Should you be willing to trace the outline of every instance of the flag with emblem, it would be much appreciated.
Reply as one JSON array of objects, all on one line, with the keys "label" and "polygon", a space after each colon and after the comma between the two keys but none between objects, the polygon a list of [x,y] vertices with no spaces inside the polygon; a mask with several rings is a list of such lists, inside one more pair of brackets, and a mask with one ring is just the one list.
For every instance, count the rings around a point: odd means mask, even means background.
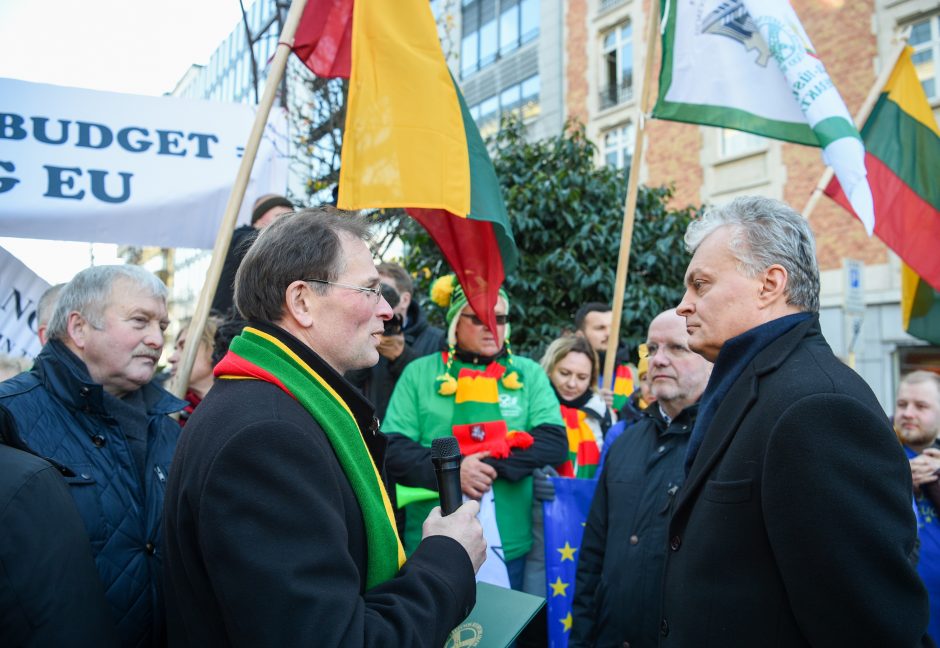
[{"label": "flag with emblem", "polygon": [[551,478],[555,488],[555,500],[543,502],[548,636],[550,648],[563,648],[567,646],[572,624],[572,603],[574,594],[577,561],[586,522],[597,481],[590,479]]},{"label": "flag with emblem", "polygon": [[875,224],[871,192],[866,176],[864,147],[849,112],[790,4],[779,0],[659,0],[663,15],[661,72],[658,99],[653,111],[654,117],[746,131],[766,137],[823,148],[823,160],[834,169],[854,209],[870,236]]},{"label": "flag with emblem", "polygon": [[495,308],[499,288],[517,263],[518,255],[496,175],[485,146],[463,98],[447,67],[428,0],[310,0],[302,16],[293,50],[318,76],[349,77],[337,207],[348,210],[401,207],[426,229],[457,276],[473,310],[495,334]]}]

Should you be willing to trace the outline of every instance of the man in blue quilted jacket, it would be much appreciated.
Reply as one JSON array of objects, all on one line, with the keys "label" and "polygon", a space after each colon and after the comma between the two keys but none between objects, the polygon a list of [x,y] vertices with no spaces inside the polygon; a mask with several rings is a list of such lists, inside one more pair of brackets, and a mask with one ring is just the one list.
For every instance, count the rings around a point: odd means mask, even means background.
[{"label": "man in blue quilted jacket", "polygon": [[140,267],[129,266],[96,266],[81,271],[63,288],[47,329],[48,339],[32,370],[0,384],[0,404],[13,414],[23,440],[35,453],[60,465],[89,537],[95,562],[123,646],[156,646],[165,644],[164,616],[160,581],[161,565],[162,510],[166,477],[181,428],[168,415],[183,408],[185,403],[150,382],[164,344],[163,332],[167,326],[166,287],[157,277]]}]

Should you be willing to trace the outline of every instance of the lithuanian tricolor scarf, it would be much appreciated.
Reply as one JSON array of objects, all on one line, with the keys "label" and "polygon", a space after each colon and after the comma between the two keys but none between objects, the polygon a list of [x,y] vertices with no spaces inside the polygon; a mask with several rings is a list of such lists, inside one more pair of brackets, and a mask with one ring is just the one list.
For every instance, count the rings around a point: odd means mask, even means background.
[{"label": "lithuanian tricolor scarf", "polygon": [[[466,456],[487,450],[492,458],[507,458],[513,448],[526,448],[531,446],[534,440],[530,434],[524,431],[509,430],[499,406],[499,381],[508,389],[520,389],[524,386],[516,380],[508,380],[514,373],[506,375],[507,368],[498,360],[492,361],[483,369],[454,360],[448,367],[446,373],[438,379],[442,382],[439,393],[447,398],[453,393],[454,403],[452,418],[452,432],[459,444],[462,455]],[[454,386],[453,374],[456,378],[454,392],[443,388]],[[447,367],[449,354],[445,353],[442,358]]]},{"label": "lithuanian tricolor scarf", "polygon": [[474,312],[496,332],[494,309],[500,284],[517,265],[518,254],[492,162],[470,112],[448,68],[428,0],[309,0],[296,33],[294,51],[318,76],[337,76],[350,78],[343,137],[338,198],[339,209],[402,207],[427,230],[458,277]]},{"label": "lithuanian tricolor scarf", "polygon": [[[937,178],[940,167],[940,131],[911,59],[912,49],[908,47],[903,51],[861,131],[866,150],[865,162],[875,206],[875,234],[902,259],[922,281],[930,285],[932,289],[916,287],[916,282],[908,281],[904,287],[907,291],[905,314],[911,325],[932,312],[935,318],[940,316],[931,306],[936,290],[940,290],[940,257],[937,253],[937,243],[940,239],[940,183]],[[824,192],[845,208],[851,210],[840,185],[834,179]],[[937,324],[934,319],[935,338]]]},{"label": "lithuanian tricolor scarf", "polygon": [[255,379],[272,383],[297,400],[323,429],[355,494],[363,513],[367,540],[367,589],[393,578],[405,561],[405,554],[397,534],[391,504],[377,469],[350,408],[329,383],[276,337],[247,326],[240,335],[233,339],[229,351],[215,368],[215,376],[221,379]]},{"label": "lithuanian tricolor scarf", "polygon": [[593,478],[596,473],[600,453],[592,430],[587,422],[587,413],[577,408],[561,405],[561,413],[566,426],[569,445],[568,460],[558,468],[559,475],[563,477],[576,478]]}]

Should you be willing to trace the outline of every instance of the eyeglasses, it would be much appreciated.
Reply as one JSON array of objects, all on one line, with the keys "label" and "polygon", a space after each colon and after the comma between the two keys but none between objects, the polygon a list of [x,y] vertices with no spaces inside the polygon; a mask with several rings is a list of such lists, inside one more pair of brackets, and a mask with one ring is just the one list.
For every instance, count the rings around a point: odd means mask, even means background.
[{"label": "eyeglasses", "polygon": [[308,280],[301,280],[306,282],[317,283],[354,290],[361,293],[371,295],[373,304],[378,304],[382,296],[381,288],[375,287],[365,287],[324,280],[314,279]]},{"label": "eyeglasses", "polygon": [[[483,326],[484,322],[475,314],[461,314],[460,316],[471,320],[472,324],[479,326]],[[495,315],[496,325],[501,326],[507,324],[508,320],[508,315],[502,314]]]}]

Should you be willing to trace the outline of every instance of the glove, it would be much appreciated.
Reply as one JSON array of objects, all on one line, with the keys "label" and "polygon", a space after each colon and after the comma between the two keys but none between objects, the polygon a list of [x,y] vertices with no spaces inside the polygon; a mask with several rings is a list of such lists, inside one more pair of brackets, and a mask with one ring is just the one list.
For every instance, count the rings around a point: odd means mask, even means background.
[{"label": "glove", "polygon": [[553,483],[548,477],[559,477],[558,473],[550,464],[543,467],[535,469],[532,474],[533,478],[533,495],[536,500],[541,501],[553,501],[555,498],[555,489]]}]

